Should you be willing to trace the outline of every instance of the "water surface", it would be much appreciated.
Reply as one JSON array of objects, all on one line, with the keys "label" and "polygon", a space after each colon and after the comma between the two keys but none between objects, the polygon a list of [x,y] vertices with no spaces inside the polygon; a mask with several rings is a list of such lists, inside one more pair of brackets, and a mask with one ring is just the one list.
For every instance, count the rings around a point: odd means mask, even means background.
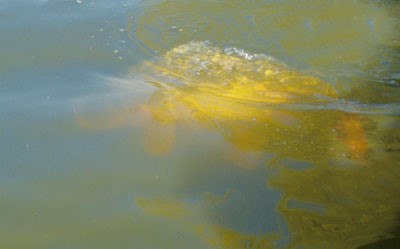
[{"label": "water surface", "polygon": [[397,248],[399,232],[400,123],[399,46],[400,7],[396,1],[246,1],[89,1],[85,0],[5,1],[0,2],[0,154],[0,248],[342,248]]}]

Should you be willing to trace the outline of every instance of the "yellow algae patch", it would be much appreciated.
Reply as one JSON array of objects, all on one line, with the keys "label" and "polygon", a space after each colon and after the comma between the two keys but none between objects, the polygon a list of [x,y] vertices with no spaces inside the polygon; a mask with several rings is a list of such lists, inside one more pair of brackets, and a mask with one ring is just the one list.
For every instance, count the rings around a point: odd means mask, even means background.
[{"label": "yellow algae patch", "polygon": [[260,249],[271,249],[278,248],[275,243],[280,240],[280,235],[274,233],[263,235],[254,235],[242,233],[234,230],[214,225],[198,225],[195,229],[198,235],[204,240],[211,245],[217,248],[226,249],[245,249],[249,248]]},{"label": "yellow algae patch", "polygon": [[[391,236],[392,229],[398,219],[398,208],[400,200],[397,196],[400,190],[398,161],[400,154],[391,152],[383,155],[378,155],[368,161],[363,168],[351,167],[335,167],[324,164],[316,164],[312,167],[302,170],[291,169],[282,165],[273,165],[278,172],[277,176],[268,179],[268,185],[275,187],[282,191],[283,196],[278,205],[277,209],[283,216],[287,222],[289,230],[293,232],[294,239],[289,248],[354,248],[375,241],[379,238],[386,238]],[[304,207],[289,205],[293,201],[304,203]],[[321,210],[317,211],[312,209],[313,204],[319,206]]]}]

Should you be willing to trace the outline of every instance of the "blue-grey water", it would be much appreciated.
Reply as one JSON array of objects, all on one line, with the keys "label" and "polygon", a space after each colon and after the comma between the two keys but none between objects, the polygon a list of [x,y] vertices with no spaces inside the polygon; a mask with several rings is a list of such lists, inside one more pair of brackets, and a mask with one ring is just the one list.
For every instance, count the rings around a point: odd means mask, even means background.
[{"label": "blue-grey water", "polygon": [[[400,153],[400,42],[400,7],[397,1],[326,1],[308,0],[301,4],[289,1],[198,1],[74,0],[0,0],[0,249],[132,248],[136,249],[179,248],[355,248],[376,243],[398,243],[386,248],[398,248],[399,229]],[[294,70],[327,83],[316,88],[298,87],[304,80],[265,96],[279,99],[270,102],[251,99],[264,83],[258,84],[258,58],[273,64],[277,61]],[[246,87],[226,97],[200,90],[205,83],[217,85],[222,78],[233,81],[243,74],[242,82],[257,86],[247,96]],[[305,97],[305,102],[292,102],[286,91]],[[281,77],[296,77],[282,69]],[[228,73],[219,68],[233,65]],[[339,94],[329,96],[331,89]]]}]

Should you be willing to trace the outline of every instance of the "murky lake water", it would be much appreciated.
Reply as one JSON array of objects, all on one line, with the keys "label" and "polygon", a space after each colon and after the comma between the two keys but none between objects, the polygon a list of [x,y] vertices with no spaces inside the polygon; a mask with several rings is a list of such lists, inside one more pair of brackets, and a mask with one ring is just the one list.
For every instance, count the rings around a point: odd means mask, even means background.
[{"label": "murky lake water", "polygon": [[398,1],[271,1],[185,1],[21,0],[13,1],[1,0],[0,8],[0,248],[140,248],[339,248],[399,248],[400,231],[400,115],[400,7]]}]

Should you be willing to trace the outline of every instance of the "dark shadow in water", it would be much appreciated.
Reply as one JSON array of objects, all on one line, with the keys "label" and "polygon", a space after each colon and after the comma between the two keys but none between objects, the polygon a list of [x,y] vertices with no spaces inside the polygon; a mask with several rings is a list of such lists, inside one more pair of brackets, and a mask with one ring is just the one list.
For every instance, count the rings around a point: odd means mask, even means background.
[{"label": "dark shadow in water", "polygon": [[395,237],[393,237],[384,239],[380,239],[375,242],[370,243],[359,247],[356,249],[396,249],[400,248],[400,218],[398,218],[397,224],[395,228],[394,227],[392,235]]}]

